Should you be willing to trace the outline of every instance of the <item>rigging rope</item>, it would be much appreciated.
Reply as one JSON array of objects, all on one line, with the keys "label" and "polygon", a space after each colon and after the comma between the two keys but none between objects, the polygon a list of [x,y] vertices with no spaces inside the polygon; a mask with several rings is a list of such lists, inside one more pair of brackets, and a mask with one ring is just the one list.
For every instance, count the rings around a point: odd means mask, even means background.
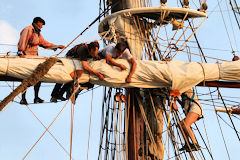
[{"label": "rigging rope", "polygon": [[[225,0],[228,12],[228,15],[231,26],[233,36],[235,44],[235,49],[238,50],[238,47],[235,33],[233,26],[232,19],[230,15],[230,12],[228,7],[227,0]],[[235,56],[235,52],[234,50],[234,54]]]},{"label": "rigging rope", "polygon": [[222,96],[218,88],[219,94],[219,95],[221,99],[226,110],[230,120],[235,131],[239,141],[240,143],[240,138],[238,133],[237,132],[236,128],[231,117],[228,109],[227,108]]},{"label": "rigging rope", "polygon": [[[226,120],[225,120],[218,114],[216,115],[228,126],[232,129],[234,130],[234,129],[231,125],[226,122]],[[239,135],[240,133],[239,131],[238,131],[237,132]]]},{"label": "rigging rope", "polygon": [[56,57],[60,54],[68,47],[77,39],[86,31],[96,22],[108,11],[111,9],[107,9],[107,10],[103,12],[94,20],[78,35],[64,48],[56,55]]},{"label": "rigging rope", "polygon": [[[219,118],[218,118],[216,110],[215,109],[215,113],[219,127],[221,134],[225,147],[227,154],[229,160],[230,160],[230,156],[227,146],[223,133],[222,128],[219,121]],[[214,107],[215,108],[216,108],[215,105],[215,103],[213,99],[212,99],[212,103]],[[211,98],[212,98],[213,98],[212,94],[210,94]],[[209,91],[211,91],[211,90],[208,86]]]},{"label": "rigging rope", "polygon": [[76,88],[70,98],[62,108],[60,111],[51,123],[46,129],[43,133],[39,138],[29,150],[23,158],[23,160],[26,159],[26,158],[33,149],[45,134],[57,119],[62,112],[65,108],[69,101],[73,96],[73,94],[74,96],[77,90],[78,88],[79,90],[79,86],[77,87]]},{"label": "rigging rope", "polygon": [[[188,147],[189,147],[192,154],[194,153],[195,154],[197,153],[193,152],[190,146],[190,143],[186,136],[184,131],[183,130],[182,125],[180,125],[179,117],[178,116],[178,121],[177,122],[180,127],[179,127],[181,130],[182,135],[184,136],[185,142],[186,144],[187,142]],[[206,159],[205,158],[203,154],[202,155],[200,154],[201,148],[199,152],[199,150],[197,150],[199,155],[200,155],[201,160],[202,159]],[[179,113],[177,112],[179,111],[173,111],[176,118],[177,116],[176,112]],[[180,118],[183,120],[183,118],[180,113]],[[195,142],[194,144],[195,148],[197,148]],[[184,121],[183,122],[183,124],[186,125]],[[197,158],[198,160],[198,157]]]},{"label": "rigging rope", "polygon": [[[235,13],[233,5],[232,6],[232,1],[230,0],[229,1],[229,2],[231,6],[235,19],[237,23],[239,29],[240,29],[240,25],[239,20],[237,17],[236,13]],[[236,0],[234,0],[235,3],[238,11],[239,14],[240,12],[238,6],[236,2]]]},{"label": "rigging rope", "polygon": [[87,160],[88,160],[88,156],[89,152],[90,143],[91,129],[91,125],[92,117],[92,113],[93,99],[93,89],[92,91],[91,104],[90,116],[89,125],[89,130],[88,143],[87,156]]},{"label": "rigging rope", "polygon": [[[72,101],[71,106],[71,123],[70,138],[70,160],[71,160],[72,154],[72,149],[73,139],[73,135],[74,121],[74,109],[75,103],[74,105],[75,101],[74,103]],[[75,99],[75,93],[72,98],[73,99]]]},{"label": "rigging rope", "polygon": [[220,1],[218,0],[218,5],[221,12],[220,11],[221,15],[224,25],[228,38],[230,45],[230,46],[232,50],[233,55],[234,55],[234,51],[231,41],[229,33],[227,27],[224,17],[222,11],[220,4]]},{"label": "rigging rope", "polygon": [[[58,144],[64,151],[64,152],[68,154],[69,157],[70,155],[70,154],[64,147],[57,139],[48,129],[47,131]],[[30,109],[29,105],[26,105],[27,108],[33,115],[42,126],[46,129],[48,128],[43,124],[43,123],[31,109]],[[6,82],[10,89],[11,87],[12,91],[14,88],[13,88]],[[1,113],[5,111],[8,107],[6,107]],[[11,104],[10,102],[10,105],[7,106],[9,106],[16,100],[13,100]],[[20,99],[22,98],[18,95],[17,97]],[[74,160],[73,157],[71,158]],[[22,92],[23,93],[26,91]]]}]

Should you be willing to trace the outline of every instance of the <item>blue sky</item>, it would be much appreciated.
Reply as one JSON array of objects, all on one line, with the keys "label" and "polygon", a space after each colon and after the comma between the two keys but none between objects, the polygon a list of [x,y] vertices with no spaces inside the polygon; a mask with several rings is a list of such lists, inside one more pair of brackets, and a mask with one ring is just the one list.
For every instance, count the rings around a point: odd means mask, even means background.
[{"label": "blue sky", "polygon": [[[90,0],[86,1],[80,0],[71,0],[67,1],[61,0],[53,0],[51,1],[43,0],[39,2],[27,0],[2,0],[0,4],[0,43],[17,44],[20,31],[25,27],[31,24],[33,18],[40,15],[47,23],[41,31],[46,40],[56,44],[67,44],[98,16],[99,0]],[[44,131],[44,129],[27,108],[16,103],[12,103],[4,112],[0,113],[0,159],[13,160],[22,159],[31,147],[41,135]],[[203,48],[208,48],[223,49],[228,51],[204,50],[205,55],[230,60],[232,59],[231,49],[227,39],[227,35],[219,12],[208,12],[209,17],[197,33],[200,43]],[[76,159],[86,159],[87,153],[87,146],[89,121],[92,93],[91,91],[78,98],[75,111],[73,146],[73,157]],[[203,105],[206,127],[213,153],[215,159],[227,159],[227,155],[223,144],[213,108],[207,105]],[[67,159],[68,155],[62,150],[49,134],[46,134],[29,155],[26,159],[37,160],[60,160]],[[101,117],[101,108],[103,88],[100,87],[94,91],[93,102],[93,110],[89,159],[92,160],[97,159],[98,153],[100,129]],[[50,130],[68,151],[70,144],[70,105],[67,106],[51,128]],[[55,104],[47,103],[46,104],[30,105],[31,109],[47,127],[49,125],[65,103],[64,102]],[[238,159],[238,154],[239,142],[232,129],[225,125],[221,122],[229,150],[231,150],[231,159]],[[98,39],[97,30],[97,24],[89,29],[84,35],[80,37],[77,41],[82,41]],[[44,84],[40,91],[40,97],[49,101],[53,84]],[[1,89],[0,99],[3,99],[11,91],[5,82],[0,82]],[[221,89],[224,96],[230,96],[239,97],[239,90],[235,89]],[[16,53],[17,49],[16,46],[11,47],[0,44],[0,54],[10,50]],[[234,40],[231,30],[231,24],[228,18],[227,22],[233,47],[237,50],[237,46]],[[236,41],[239,45],[239,31],[236,26],[234,19],[232,19],[233,29],[236,36]],[[30,104],[34,99],[32,86],[27,93],[27,98]],[[56,54],[56,52],[41,50],[40,53],[41,56],[47,55],[48,56]],[[217,5],[217,0],[208,2],[210,11]],[[182,54],[175,59],[186,60],[186,55]],[[200,130],[205,133],[202,121],[199,121]],[[199,88],[199,93],[207,93],[208,89]],[[9,85],[17,87],[18,83],[9,82]],[[228,121],[227,114],[219,114]],[[217,60],[208,59],[209,62],[215,63]],[[224,11],[224,17],[228,17],[228,12]],[[199,58],[193,56],[194,60],[199,61]],[[238,128],[238,122],[235,118],[234,121]],[[221,5],[225,6],[225,1],[221,1]],[[210,98],[202,96],[202,100]],[[176,6],[176,4],[169,4],[169,6]],[[239,101],[239,98],[233,99]],[[14,99],[19,102],[18,98]],[[215,11],[219,11],[218,7]],[[227,11],[227,8],[222,9]]]}]

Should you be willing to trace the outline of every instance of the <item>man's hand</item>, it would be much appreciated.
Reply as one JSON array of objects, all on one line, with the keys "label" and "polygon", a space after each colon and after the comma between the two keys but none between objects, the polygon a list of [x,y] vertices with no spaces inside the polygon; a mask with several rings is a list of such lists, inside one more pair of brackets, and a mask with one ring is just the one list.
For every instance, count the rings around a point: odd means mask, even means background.
[{"label": "man's hand", "polygon": [[120,70],[126,70],[128,68],[124,65],[120,64],[120,66],[118,66],[122,69]]},{"label": "man's hand", "polygon": [[58,48],[61,49],[65,48],[65,46],[63,45],[58,45]]},{"label": "man's hand", "polygon": [[98,76],[100,80],[104,80],[104,76],[100,73],[98,72],[96,75]]},{"label": "man's hand", "polygon": [[125,81],[127,82],[125,83],[131,83],[132,81],[131,82],[131,78],[132,77],[128,76]]},{"label": "man's hand", "polygon": [[18,51],[17,54],[20,58],[25,58],[25,54],[26,56],[25,52],[21,51]]},{"label": "man's hand", "polygon": [[66,47],[63,45],[56,45],[52,47],[45,47],[45,49],[50,49],[54,51],[58,50],[56,49],[62,49]]}]

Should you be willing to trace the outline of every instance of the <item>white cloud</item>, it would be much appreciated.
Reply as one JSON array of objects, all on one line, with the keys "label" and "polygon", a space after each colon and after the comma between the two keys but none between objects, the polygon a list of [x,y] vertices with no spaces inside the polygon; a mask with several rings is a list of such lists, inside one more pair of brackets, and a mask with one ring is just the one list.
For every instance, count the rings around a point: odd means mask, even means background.
[{"label": "white cloud", "polygon": [[[3,53],[1,52],[14,51],[12,50],[16,51],[17,50],[17,46],[10,46],[12,45],[16,45],[18,42],[19,36],[19,32],[13,27],[5,21],[0,21],[0,52]],[[11,44],[9,45],[1,45],[3,44]]]}]

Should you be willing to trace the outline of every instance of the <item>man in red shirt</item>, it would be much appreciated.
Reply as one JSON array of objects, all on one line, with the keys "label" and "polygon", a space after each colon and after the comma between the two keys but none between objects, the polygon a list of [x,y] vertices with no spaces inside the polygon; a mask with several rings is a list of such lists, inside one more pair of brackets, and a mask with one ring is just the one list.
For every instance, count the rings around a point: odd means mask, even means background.
[{"label": "man in red shirt", "polygon": [[[34,56],[38,56],[38,46],[45,48],[57,49],[58,48],[62,49],[66,46],[62,45],[55,45],[45,40],[40,32],[41,32],[41,28],[45,25],[45,21],[41,18],[40,17],[36,17],[33,19],[33,23],[29,26],[25,27],[20,34],[20,38],[18,44],[18,55],[23,58],[27,55]],[[41,84],[39,81],[34,87],[35,94],[34,103],[42,103],[45,101],[41,99],[40,99],[38,95],[39,89]],[[26,100],[26,92],[22,94],[22,99],[20,102],[20,104],[28,104]]]}]

